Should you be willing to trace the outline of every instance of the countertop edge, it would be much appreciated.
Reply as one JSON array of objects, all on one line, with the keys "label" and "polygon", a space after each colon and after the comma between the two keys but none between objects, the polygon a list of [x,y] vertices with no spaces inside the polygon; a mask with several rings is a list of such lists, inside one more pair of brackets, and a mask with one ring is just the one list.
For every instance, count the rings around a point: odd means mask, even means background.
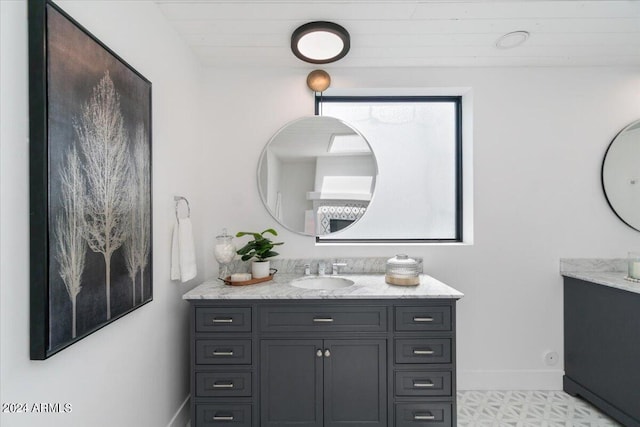
[{"label": "countertop edge", "polygon": [[596,284],[626,291],[640,294],[640,283],[630,281],[625,279],[626,273],[617,271],[611,272],[577,271],[565,271],[560,274],[564,277],[574,278]]},{"label": "countertop edge", "polygon": [[291,281],[302,276],[285,274],[277,276],[271,281],[253,285],[236,287],[227,285],[216,279],[207,280],[182,296],[183,300],[190,301],[213,300],[345,300],[373,300],[396,299],[400,300],[419,299],[461,299],[464,294],[432,277],[424,274],[420,274],[420,286],[400,286],[385,284],[384,275],[378,274],[365,274],[343,275],[357,282],[352,287],[331,291],[302,289],[288,285]]}]

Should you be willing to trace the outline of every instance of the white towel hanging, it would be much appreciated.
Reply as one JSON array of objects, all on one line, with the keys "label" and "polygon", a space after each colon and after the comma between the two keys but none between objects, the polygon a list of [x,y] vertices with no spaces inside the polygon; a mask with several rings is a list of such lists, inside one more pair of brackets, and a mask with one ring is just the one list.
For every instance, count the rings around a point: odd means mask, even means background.
[{"label": "white towel hanging", "polygon": [[[185,282],[196,277],[197,273],[197,269],[195,253],[195,247],[193,235],[192,225],[190,217],[190,207],[186,198],[179,196],[173,197],[176,202],[176,219],[172,236],[171,267],[171,272],[170,274],[171,280],[178,280]],[[178,204],[183,199],[187,205],[188,211],[188,216],[180,219],[178,211]]]}]

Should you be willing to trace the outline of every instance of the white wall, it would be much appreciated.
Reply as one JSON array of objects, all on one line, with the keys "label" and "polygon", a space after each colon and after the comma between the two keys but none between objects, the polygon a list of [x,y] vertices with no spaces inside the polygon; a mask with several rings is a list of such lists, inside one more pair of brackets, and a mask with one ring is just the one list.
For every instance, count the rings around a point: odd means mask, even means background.
[{"label": "white wall", "polygon": [[[231,231],[276,227],[286,245],[278,247],[282,257],[390,256],[403,252],[424,258],[426,272],[466,293],[458,305],[458,339],[459,387],[463,389],[482,388],[561,388],[562,363],[552,367],[545,366],[542,355],[549,350],[557,350],[562,358],[562,283],[558,270],[559,257],[624,257],[629,249],[640,248],[640,234],[620,222],[609,208],[601,191],[600,168],[605,149],[619,130],[640,116],[640,69],[566,68],[364,69],[349,70],[327,67],[336,88],[408,88],[471,87],[473,91],[475,245],[389,247],[385,246],[315,246],[312,238],[295,235],[278,226],[261,205],[255,182],[255,169],[262,147],[283,124],[298,117],[313,114],[313,99],[304,82],[311,67],[279,70],[209,70],[208,116],[223,118],[212,137],[206,158],[231,160],[209,170],[208,182],[225,182],[225,176],[233,176],[233,184],[212,188],[206,211],[211,234],[225,226]],[[214,276],[215,263],[210,263],[206,275]],[[229,201],[223,210],[218,202],[222,198]],[[213,242],[208,240],[206,251],[211,253]],[[216,141],[234,141],[231,145]]]},{"label": "white wall", "polygon": [[[201,236],[205,224],[204,203],[207,187],[201,184],[202,144],[199,89],[202,76],[197,62],[167,24],[156,5],[148,2],[57,1],[59,5],[153,83],[153,217],[154,297],[153,301],[44,361],[29,361],[29,213],[27,61],[27,20],[26,1],[2,1],[0,5],[1,25],[1,284],[0,288],[1,302],[1,370],[0,401],[8,403],[71,403],[73,412],[66,414],[0,414],[0,425],[10,427],[42,425],[72,427],[97,426],[114,427],[155,427],[168,425],[189,394],[187,305],[180,296],[199,280],[185,285],[169,281],[170,236],[174,218],[173,194],[182,194],[190,199],[196,236]],[[197,239],[201,280],[203,276],[202,239]]]}]

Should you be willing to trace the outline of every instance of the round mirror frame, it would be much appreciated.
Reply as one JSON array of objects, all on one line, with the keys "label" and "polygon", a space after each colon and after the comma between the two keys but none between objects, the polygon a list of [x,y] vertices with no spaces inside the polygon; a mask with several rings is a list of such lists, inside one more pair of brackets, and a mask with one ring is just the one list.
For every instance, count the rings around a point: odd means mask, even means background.
[{"label": "round mirror frame", "polygon": [[[318,118],[335,120],[338,123],[348,128],[361,138],[366,143],[373,158],[374,167],[373,180],[371,188],[371,200],[375,191],[375,186],[378,176],[378,169],[377,160],[371,146],[365,137],[356,129],[351,125],[338,118],[327,116],[313,115],[315,116],[307,116],[292,120],[284,125],[276,131],[266,144],[261,153],[258,161],[257,172],[257,182],[259,194],[264,207],[276,222],[286,229],[294,233],[306,236],[318,236],[317,229],[317,225],[313,234],[307,232],[295,229],[278,218],[276,213],[269,206],[267,198],[263,192],[262,177],[262,172],[264,159],[268,152],[269,148],[282,132],[301,121]],[[364,214],[347,226],[330,234],[336,233],[353,227],[364,215]],[[324,237],[329,234],[323,234]]]},{"label": "round mirror frame", "polygon": [[[636,120],[625,127],[613,138],[606,151],[603,160],[601,170],[601,181],[604,194],[608,204],[616,216],[624,223],[631,228],[637,231],[640,231],[640,219],[628,218],[624,213],[620,212],[620,206],[616,210],[615,200],[612,200],[612,195],[607,193],[607,171],[610,171],[613,166],[608,165],[607,162],[608,157],[611,153],[617,140],[626,132],[638,128],[639,136],[640,136],[640,120]],[[630,184],[640,186],[640,177],[632,178]],[[640,146],[640,138],[637,141],[638,146]],[[637,215],[640,218],[640,210]],[[638,162],[640,163],[640,158],[638,158]]]}]

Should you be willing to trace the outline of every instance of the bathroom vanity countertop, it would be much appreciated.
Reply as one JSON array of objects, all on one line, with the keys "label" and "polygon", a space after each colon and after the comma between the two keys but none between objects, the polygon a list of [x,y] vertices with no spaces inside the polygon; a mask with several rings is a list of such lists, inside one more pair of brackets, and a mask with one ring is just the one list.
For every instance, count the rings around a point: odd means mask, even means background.
[{"label": "bathroom vanity countertop", "polygon": [[566,271],[561,274],[565,277],[570,277],[597,284],[640,294],[640,282],[634,282],[624,279],[628,275],[624,272],[616,271],[611,272],[595,271]]},{"label": "bathroom vanity countertop", "polygon": [[416,286],[398,286],[386,284],[384,275],[378,274],[353,274],[337,276],[354,280],[354,284],[348,287],[334,290],[325,290],[303,289],[290,285],[291,281],[304,276],[297,274],[276,274],[273,280],[253,285],[243,286],[230,286],[217,279],[207,281],[183,295],[183,299],[188,300],[213,299],[229,300],[240,299],[384,299],[439,298],[458,299],[463,297],[462,293],[427,275],[420,275],[420,284]]}]

